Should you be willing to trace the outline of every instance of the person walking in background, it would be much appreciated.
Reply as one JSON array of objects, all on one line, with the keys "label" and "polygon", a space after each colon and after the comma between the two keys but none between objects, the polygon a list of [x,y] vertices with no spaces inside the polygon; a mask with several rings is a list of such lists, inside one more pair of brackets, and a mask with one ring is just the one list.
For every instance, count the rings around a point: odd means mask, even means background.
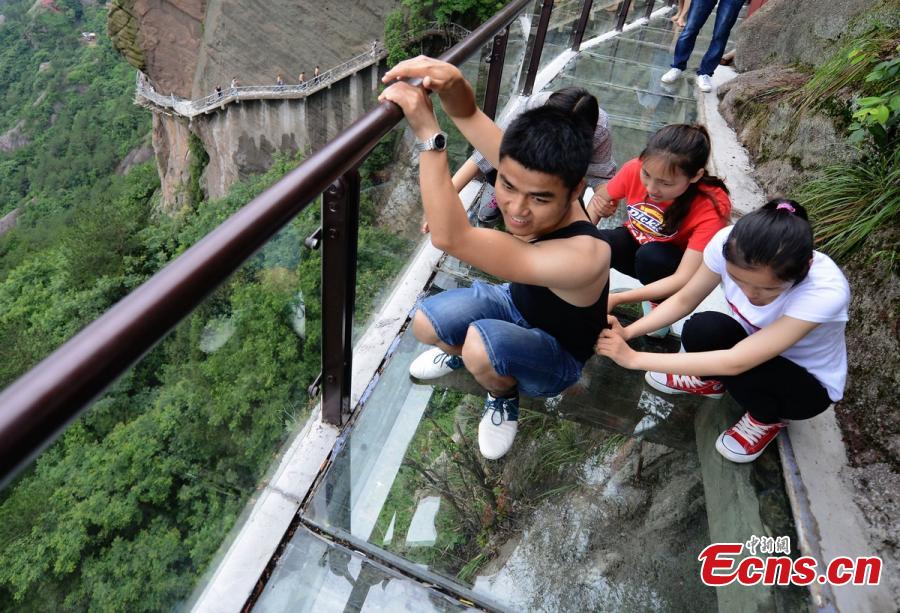
[{"label": "person walking in background", "polygon": [[232,91],[231,94],[237,93],[233,90],[235,90],[240,86],[236,77],[233,77],[230,84],[230,87]]},{"label": "person walking in background", "polygon": [[316,65],[314,71],[314,83],[318,83],[319,79],[320,71],[320,69],[318,65]]},{"label": "person walking in background", "polygon": [[300,85],[304,85],[305,83],[305,71],[303,71],[299,74],[298,81]]},{"label": "person walking in background", "polygon": [[661,77],[662,83],[672,83],[679,79],[686,68],[688,60],[694,48],[697,36],[709,17],[714,7],[718,4],[717,12],[711,41],[697,71],[697,85],[702,92],[712,92],[711,77],[723,55],[728,38],[745,0],[692,0],[687,16],[687,23],[677,41],[670,70]]}]

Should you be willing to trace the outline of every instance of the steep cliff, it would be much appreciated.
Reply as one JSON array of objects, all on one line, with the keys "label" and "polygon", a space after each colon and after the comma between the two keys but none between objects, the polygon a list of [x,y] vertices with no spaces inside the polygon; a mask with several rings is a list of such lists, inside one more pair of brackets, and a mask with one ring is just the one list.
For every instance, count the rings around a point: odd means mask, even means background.
[{"label": "steep cliff", "polygon": [[[117,49],[134,66],[145,73],[156,93],[190,99],[205,97],[218,86],[227,87],[235,77],[241,85],[271,85],[280,74],[288,84],[296,81],[301,70],[311,78],[316,65],[324,72],[370,49],[373,40],[382,38],[385,16],[398,5],[395,0],[365,0],[355,3],[298,1],[249,2],[236,0],[112,0],[107,27]],[[187,141],[191,132],[199,138],[210,157],[202,188],[211,197],[223,196],[234,181],[267,169],[278,152],[289,155],[314,150],[374,104],[378,65],[372,70],[366,70],[302,99],[242,102],[190,120],[169,114],[154,113],[153,146],[156,151],[165,209],[176,210],[186,202],[192,155]]]}]

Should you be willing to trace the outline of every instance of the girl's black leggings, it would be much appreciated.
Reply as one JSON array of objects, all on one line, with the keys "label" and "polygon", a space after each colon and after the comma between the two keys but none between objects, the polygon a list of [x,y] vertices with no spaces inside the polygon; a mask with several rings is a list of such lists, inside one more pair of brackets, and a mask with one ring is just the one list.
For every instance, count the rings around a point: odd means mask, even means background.
[{"label": "girl's black leggings", "polygon": [[684,252],[672,243],[658,242],[653,242],[641,245],[635,240],[627,229],[623,226],[613,229],[600,230],[601,236],[611,247],[611,267],[624,274],[636,278],[645,285],[675,274]]},{"label": "girl's black leggings", "polygon": [[[720,380],[735,400],[758,421],[764,423],[774,423],[783,419],[793,420],[808,419],[826,410],[831,403],[827,392],[820,382],[801,366],[781,356],[777,356],[738,375],[709,377]],[[698,352],[722,350],[729,349],[748,336],[742,326],[728,315],[717,312],[701,312],[694,314],[684,325],[681,340],[686,352]]]}]

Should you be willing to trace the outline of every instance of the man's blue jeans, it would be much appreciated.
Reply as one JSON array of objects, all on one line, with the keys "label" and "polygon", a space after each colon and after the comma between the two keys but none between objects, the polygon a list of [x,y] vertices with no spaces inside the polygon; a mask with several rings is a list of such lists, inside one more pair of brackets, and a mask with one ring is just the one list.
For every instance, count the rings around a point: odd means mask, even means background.
[{"label": "man's blue jeans", "polygon": [[[712,38],[708,49],[705,54],[697,71],[698,75],[712,75],[723,55],[731,31],[746,0],[718,0],[718,7]],[[686,26],[681,33],[676,44],[672,67],[684,70],[695,45],[697,35],[709,17],[716,4],[717,0],[693,0],[688,13]]]}]

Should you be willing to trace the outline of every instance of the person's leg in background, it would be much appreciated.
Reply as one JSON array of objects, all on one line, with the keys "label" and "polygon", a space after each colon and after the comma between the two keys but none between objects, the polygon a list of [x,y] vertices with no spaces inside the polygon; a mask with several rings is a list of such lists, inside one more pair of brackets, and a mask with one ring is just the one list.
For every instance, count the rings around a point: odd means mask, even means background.
[{"label": "person's leg in background", "polygon": [[671,69],[662,76],[661,80],[666,83],[671,83],[678,79],[686,68],[688,60],[694,48],[697,36],[713,10],[716,0],[693,0],[687,15],[687,22],[679,37],[675,47]]},{"label": "person's leg in background", "polygon": [[719,0],[716,18],[711,41],[697,71],[698,75],[712,76],[722,57],[731,31],[746,0]]}]

